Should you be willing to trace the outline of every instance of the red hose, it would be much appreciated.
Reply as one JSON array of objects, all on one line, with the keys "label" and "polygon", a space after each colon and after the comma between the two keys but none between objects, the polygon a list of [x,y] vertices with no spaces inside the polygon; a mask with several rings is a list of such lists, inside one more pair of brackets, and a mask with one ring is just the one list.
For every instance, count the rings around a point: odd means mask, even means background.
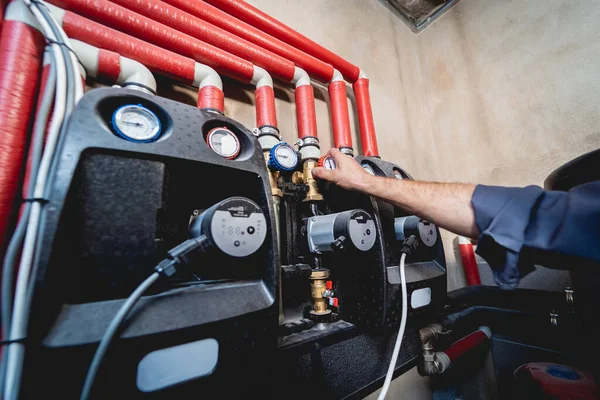
[{"label": "red hose", "polygon": [[327,63],[332,65],[341,72],[348,81],[353,82],[359,77],[360,69],[351,63],[282,23],[244,1],[238,0],[204,0],[208,3],[237,18],[286,43]]},{"label": "red hose", "polygon": [[261,86],[255,90],[256,114],[257,127],[260,128],[265,126],[269,126],[277,128],[277,123],[274,98],[274,91],[272,87],[268,86]]},{"label": "red hose", "polygon": [[474,252],[472,243],[467,239],[463,237],[459,236],[458,239],[458,245],[461,257],[464,272],[467,283],[468,286],[477,285],[481,285],[481,282],[476,259]]},{"label": "red hose", "polygon": [[[291,61],[296,65],[318,80],[327,83],[333,78],[334,70],[332,66],[320,60],[293,47],[288,44],[273,37],[250,25],[245,23],[210,5],[202,1],[192,0],[165,0],[162,2],[167,3],[220,28],[284,58]],[[124,3],[128,3],[128,0],[119,0]],[[262,66],[264,68],[269,70],[269,68]]]},{"label": "red hose", "polygon": [[293,62],[234,35],[220,28],[165,3],[157,0],[112,0],[113,3],[117,3],[131,10],[193,37],[200,38],[205,42],[231,53],[267,70],[272,75],[287,82],[291,81],[294,77],[295,67]]},{"label": "red hose", "polygon": [[334,146],[337,148],[341,148],[345,147],[352,148],[352,141],[348,108],[346,93],[346,85],[344,81],[335,81],[330,83],[328,88],[330,100]]},{"label": "red hose", "polygon": [[208,85],[200,88],[198,96],[198,108],[203,109],[208,109],[217,110],[223,113],[224,111],[224,95],[222,90],[212,85]]},{"label": "red hose", "polygon": [[23,174],[23,167],[28,134],[31,127],[34,106],[39,83],[41,62],[45,44],[42,34],[34,28],[20,21],[4,20],[0,37],[0,126],[2,130],[0,137],[0,249],[4,249],[9,226],[14,212]]},{"label": "red hose", "polygon": [[183,33],[120,6],[104,0],[49,0],[53,4],[92,19],[95,21],[175,52],[184,56],[192,58],[199,62],[210,66],[222,74],[245,83],[249,83],[253,77],[254,67],[252,63]]},{"label": "red hose", "polygon": [[108,50],[100,49],[98,55],[98,68],[97,77],[113,83],[117,81],[120,74],[121,69],[120,62],[120,55],[117,53]]},{"label": "red hose", "polygon": [[295,96],[296,112],[299,138],[312,137],[317,137],[317,124],[315,112],[314,88],[310,85],[303,85],[295,88]]},{"label": "red hose", "polygon": [[366,156],[379,156],[372,111],[369,90],[369,80],[365,78],[360,78],[354,82],[353,87],[355,93],[357,110],[359,123],[363,154]]},{"label": "red hose", "polygon": [[481,330],[477,330],[454,343],[447,349],[443,352],[447,355],[451,362],[453,362],[467,353],[472,350],[476,348],[487,341],[488,337],[485,332]]}]

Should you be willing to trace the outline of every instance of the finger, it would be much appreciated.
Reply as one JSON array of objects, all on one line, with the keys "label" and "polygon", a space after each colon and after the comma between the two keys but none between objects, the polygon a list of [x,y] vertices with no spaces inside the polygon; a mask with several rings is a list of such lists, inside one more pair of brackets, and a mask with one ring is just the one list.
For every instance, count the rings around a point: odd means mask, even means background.
[{"label": "finger", "polygon": [[326,168],[322,167],[317,167],[312,170],[312,176],[318,179],[322,179],[328,181],[333,181],[335,174],[336,173],[332,170],[327,170]]},{"label": "finger", "polygon": [[329,155],[331,155],[338,165],[345,159],[342,157],[346,157],[339,149],[335,148],[331,148],[329,152]]}]

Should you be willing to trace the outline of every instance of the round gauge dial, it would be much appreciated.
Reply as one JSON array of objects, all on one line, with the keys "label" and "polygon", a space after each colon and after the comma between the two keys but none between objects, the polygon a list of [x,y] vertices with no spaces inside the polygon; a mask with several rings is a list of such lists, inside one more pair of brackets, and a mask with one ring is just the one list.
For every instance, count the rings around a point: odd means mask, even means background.
[{"label": "round gauge dial", "polygon": [[372,166],[368,164],[361,164],[364,170],[368,172],[369,174],[374,176],[375,174],[375,172]]},{"label": "round gauge dial", "polygon": [[241,147],[239,140],[235,134],[225,127],[219,127],[211,130],[208,134],[206,139],[208,144],[211,149],[221,156],[228,159],[234,159],[239,155]]},{"label": "round gauge dial", "polygon": [[393,172],[396,179],[403,180],[403,176],[399,170],[395,169],[394,168]]},{"label": "round gauge dial", "polygon": [[119,107],[113,114],[112,119],[112,124],[114,129],[118,135],[127,140],[135,142],[151,142],[155,140],[160,136],[162,127],[159,119],[156,114],[147,108],[141,105],[130,104]]},{"label": "round gauge dial", "polygon": [[274,169],[284,171],[291,171],[295,169],[298,163],[298,155],[295,149],[290,145],[284,142],[282,142],[274,146],[271,150],[269,161],[269,166]]},{"label": "round gauge dial", "polygon": [[322,157],[321,157],[318,162],[318,167],[323,167],[328,170],[332,170],[336,169],[337,166],[335,161],[332,156],[327,155]]}]

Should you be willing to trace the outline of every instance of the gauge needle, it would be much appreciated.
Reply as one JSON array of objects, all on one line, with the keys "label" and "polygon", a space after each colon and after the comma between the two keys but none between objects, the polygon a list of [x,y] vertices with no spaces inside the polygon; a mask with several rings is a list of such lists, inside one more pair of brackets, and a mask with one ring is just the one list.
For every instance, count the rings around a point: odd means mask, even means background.
[{"label": "gauge needle", "polygon": [[129,125],[141,127],[145,125],[144,124],[137,122],[122,121],[122,123]]}]

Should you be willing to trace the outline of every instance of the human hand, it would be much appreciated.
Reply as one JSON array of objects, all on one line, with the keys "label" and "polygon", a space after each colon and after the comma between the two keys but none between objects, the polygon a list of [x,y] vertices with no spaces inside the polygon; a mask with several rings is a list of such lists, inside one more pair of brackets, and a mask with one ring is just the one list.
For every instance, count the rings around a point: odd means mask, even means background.
[{"label": "human hand", "polygon": [[336,163],[336,169],[330,170],[323,167],[319,167],[312,170],[313,177],[331,182],[347,190],[366,191],[369,185],[368,181],[373,177],[363,169],[363,167],[351,157],[345,155],[335,148],[332,148],[328,154],[332,156]]}]

